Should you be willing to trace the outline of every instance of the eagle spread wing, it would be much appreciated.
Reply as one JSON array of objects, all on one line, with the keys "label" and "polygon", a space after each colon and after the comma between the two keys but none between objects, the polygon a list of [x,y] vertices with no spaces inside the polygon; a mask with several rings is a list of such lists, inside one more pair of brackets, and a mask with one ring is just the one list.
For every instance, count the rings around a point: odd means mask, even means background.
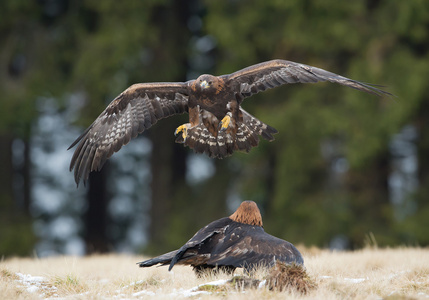
[{"label": "eagle spread wing", "polygon": [[364,83],[351,79],[342,76],[319,68],[303,64],[285,60],[274,60],[261,63],[243,69],[228,75],[223,75],[226,81],[236,81],[240,86],[240,92],[243,97],[248,97],[259,92],[286,84],[301,83],[331,82],[350,87],[362,91],[380,96],[385,95],[391,95],[391,94],[378,88],[374,85]]},{"label": "eagle spread wing", "polygon": [[94,122],[68,149],[78,144],[71,161],[70,170],[74,170],[76,184],[81,179],[87,180],[89,173],[94,170],[100,170],[106,160],[139,133],[147,129],[159,119],[180,113],[189,112],[189,122],[176,128],[176,142],[183,143],[199,153],[205,153],[211,157],[222,158],[231,154],[235,151],[248,151],[258,145],[260,136],[270,141],[274,140],[273,134],[278,133],[275,129],[262,122],[242,109],[240,105],[245,98],[264,90],[291,83],[310,83],[325,81],[336,83],[380,96],[391,94],[372,85],[353,80],[312,66],[283,60],[273,60],[245,68],[229,75],[215,76],[204,74],[194,80],[183,83],[159,83],[135,84],[114,99]]},{"label": "eagle spread wing", "polygon": [[173,115],[187,112],[188,108],[188,96],[186,87],[188,83],[153,83],[149,84],[135,84],[130,87],[113,100],[99,116],[85,131],[81,136],[76,139],[69,149],[78,144],[70,163],[70,170],[74,170],[75,180],[77,184],[82,177],[85,182],[87,180],[90,172],[100,170],[107,159],[115,152],[119,151],[122,146],[126,144],[140,133],[149,128],[160,119]]},{"label": "eagle spread wing", "polygon": [[301,264],[305,263],[299,251],[290,243],[275,237],[265,232],[262,226],[262,219],[257,205],[252,201],[244,201],[233,215],[229,217],[223,218],[213,222],[201,229],[184,245],[179,249],[139,263],[140,267],[148,267],[158,264],[169,265],[169,271],[177,264],[191,265],[198,274],[201,270],[219,268],[229,271],[233,271],[237,267],[244,268],[249,271],[260,266],[273,266],[277,260],[288,264],[292,263]]}]

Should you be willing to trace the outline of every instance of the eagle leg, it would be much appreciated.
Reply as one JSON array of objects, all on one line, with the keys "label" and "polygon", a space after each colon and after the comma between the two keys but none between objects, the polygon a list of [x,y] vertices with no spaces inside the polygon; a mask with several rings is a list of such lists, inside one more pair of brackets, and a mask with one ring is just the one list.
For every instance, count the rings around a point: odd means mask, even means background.
[{"label": "eagle leg", "polygon": [[188,136],[187,131],[190,127],[192,125],[189,123],[187,123],[182,125],[178,127],[177,127],[174,133],[175,137],[176,136],[181,132],[182,132],[183,144],[186,140],[187,136]]},{"label": "eagle leg", "polygon": [[228,112],[225,116],[219,123],[220,132],[221,131],[225,131],[229,126],[231,122],[231,118],[232,116],[231,112]]}]

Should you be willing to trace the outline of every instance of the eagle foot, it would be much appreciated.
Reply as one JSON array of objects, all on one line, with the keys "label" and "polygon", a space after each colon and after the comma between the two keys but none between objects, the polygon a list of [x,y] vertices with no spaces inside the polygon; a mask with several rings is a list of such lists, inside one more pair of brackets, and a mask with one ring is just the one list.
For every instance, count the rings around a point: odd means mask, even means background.
[{"label": "eagle foot", "polygon": [[184,124],[176,128],[176,131],[175,129],[174,135],[177,136],[181,131],[182,133],[183,142],[185,142],[187,137],[187,133],[188,125],[190,124]]},{"label": "eagle foot", "polygon": [[225,116],[220,122],[219,125],[220,131],[225,131],[229,126],[231,122],[231,114],[229,111]]}]

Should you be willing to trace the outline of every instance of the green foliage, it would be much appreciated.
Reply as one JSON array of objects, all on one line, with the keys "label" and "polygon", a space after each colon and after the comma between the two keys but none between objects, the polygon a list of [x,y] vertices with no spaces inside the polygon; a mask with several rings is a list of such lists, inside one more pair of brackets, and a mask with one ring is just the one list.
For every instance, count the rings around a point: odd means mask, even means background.
[{"label": "green foliage", "polygon": [[33,254],[31,250],[36,241],[36,239],[32,230],[32,221],[31,219],[16,212],[12,215],[6,215],[3,211],[0,215],[1,218],[0,223],[0,255],[5,257],[16,256],[16,255],[23,256],[29,256]]},{"label": "green foliage", "polygon": [[[336,235],[343,234],[349,238],[352,246],[362,246],[365,234],[372,231],[381,245],[393,244],[403,241],[401,230],[392,232],[395,221],[387,189],[388,165],[381,163],[389,158],[388,149],[392,136],[405,125],[416,121],[420,105],[424,101],[428,75],[429,17],[428,3],[421,1],[370,1],[341,2],[331,1],[207,1],[206,30],[218,40],[219,49],[217,73],[231,72],[247,65],[274,58],[282,58],[318,66],[366,82],[381,83],[397,97],[379,99],[359,92],[329,84],[280,88],[245,101],[244,107],[261,119],[279,130],[276,141],[251,152],[247,157],[237,156],[243,163],[243,180],[239,188],[244,197],[256,200],[265,208],[265,226],[269,231],[292,241],[323,245]],[[350,170],[331,188],[330,161],[322,154],[325,143],[337,145],[336,155],[345,156]],[[418,226],[422,223],[412,217],[407,222],[421,229],[416,231],[427,235],[427,227]],[[422,201],[418,205],[423,208],[429,205]],[[413,235],[414,242],[422,239]],[[426,186],[422,184],[419,189],[426,190]],[[424,209],[421,214],[427,216]]]},{"label": "green foliage", "polygon": [[[75,92],[82,92],[86,97],[77,122],[83,126],[89,125],[111,100],[132,83],[155,81],[182,81],[186,79],[192,37],[186,23],[191,13],[201,9],[203,26],[199,35],[211,35],[216,42],[214,74],[225,74],[262,61],[277,58],[292,60],[320,67],[361,81],[381,84],[398,97],[379,98],[332,84],[302,85],[287,86],[256,95],[243,103],[244,108],[279,131],[273,143],[261,141],[260,146],[247,154],[237,154],[216,164],[216,174],[205,182],[192,186],[186,182],[184,172],[171,157],[186,159],[186,155],[174,148],[159,160],[170,170],[164,174],[165,203],[163,230],[149,248],[155,252],[181,245],[196,230],[210,221],[225,215],[225,199],[233,189],[242,199],[256,200],[263,211],[266,231],[293,242],[326,246],[330,239],[340,234],[349,238],[351,247],[363,246],[365,235],[372,231],[380,245],[403,243],[428,245],[426,220],[429,212],[427,203],[429,162],[425,157],[428,150],[427,122],[429,111],[426,107],[429,71],[429,2],[423,0],[405,1],[396,0],[362,1],[307,0],[197,1],[190,7],[183,1],[133,1],[125,3],[113,0],[68,2],[68,6],[54,15],[49,15],[41,2],[8,0],[0,3],[0,28],[2,47],[0,51],[0,87],[3,97],[0,113],[0,134],[10,134],[13,138],[31,136],[30,124],[38,118],[37,97],[54,97],[62,107],[64,98]],[[401,220],[396,219],[389,198],[387,179],[389,172],[389,144],[393,135],[410,123],[419,129],[419,189],[409,200],[416,208],[413,214]],[[23,243],[32,243],[30,224],[23,222],[22,228],[0,228],[2,242],[20,234]],[[157,149],[173,147],[170,126],[151,128],[151,140],[160,139]],[[343,157],[349,165],[338,178],[332,175],[332,162]],[[23,58],[25,62],[22,68],[11,68]]]}]

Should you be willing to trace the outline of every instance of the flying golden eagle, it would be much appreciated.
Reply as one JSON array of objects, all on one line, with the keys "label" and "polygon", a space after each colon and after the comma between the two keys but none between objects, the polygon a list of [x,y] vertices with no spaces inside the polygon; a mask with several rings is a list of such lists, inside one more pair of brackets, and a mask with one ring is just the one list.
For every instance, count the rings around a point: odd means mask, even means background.
[{"label": "flying golden eagle", "polygon": [[294,83],[311,83],[327,81],[347,86],[376,95],[390,94],[371,85],[359,82],[327,71],[319,68],[284,60],[273,60],[251,66],[231,74],[218,76],[202,75],[195,80],[184,82],[162,83],[140,83],[132,85],[113,100],[99,116],[73,143],[69,149],[78,144],[71,160],[70,171],[74,170],[74,176],[77,184],[82,177],[85,182],[91,171],[100,170],[107,159],[140,133],[149,128],[159,120],[177,114],[189,112],[189,122],[178,127],[174,133],[178,136],[175,142],[184,143],[198,153],[205,153],[212,157],[222,158],[232,154],[235,150],[248,151],[259,144],[259,135],[271,142],[277,130],[262,122],[241,108],[241,103],[245,98],[262,91],[282,85]]},{"label": "flying golden eagle", "polygon": [[179,249],[139,263],[140,267],[148,267],[159,264],[164,265],[169,265],[169,272],[176,264],[191,265],[196,273],[201,274],[204,270],[221,269],[231,273],[237,268],[243,268],[247,271],[251,271],[257,267],[263,266],[272,267],[278,261],[289,264],[294,263],[298,265],[303,265],[304,261],[300,253],[291,243],[273,236],[264,231],[260,212],[255,202],[251,201],[244,201],[232,215],[215,221],[201,229],[184,245]]}]

